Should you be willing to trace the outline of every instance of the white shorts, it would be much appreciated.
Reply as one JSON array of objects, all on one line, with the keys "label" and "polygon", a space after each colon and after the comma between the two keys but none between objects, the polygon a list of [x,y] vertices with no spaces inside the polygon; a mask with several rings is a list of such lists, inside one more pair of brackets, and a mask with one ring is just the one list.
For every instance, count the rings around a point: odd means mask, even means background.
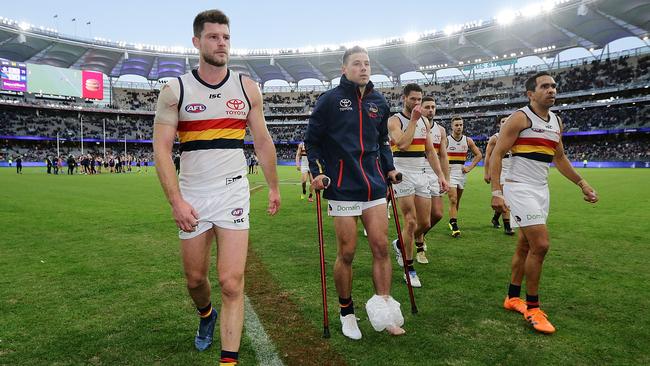
[{"label": "white shorts", "polygon": [[185,232],[179,229],[179,239],[191,239],[209,230],[214,226],[221,228],[236,230],[249,230],[249,224],[250,196],[248,179],[245,176],[225,186],[210,196],[206,197],[193,196],[188,194],[183,194],[183,199],[189,203],[197,212],[199,217],[198,224],[194,232]]},{"label": "white shorts", "polygon": [[301,164],[300,166],[300,170],[302,174],[308,173],[310,172],[309,165],[307,164]]},{"label": "white shorts", "polygon": [[381,198],[371,201],[342,201],[328,200],[328,216],[338,217],[361,216],[363,211],[370,208],[383,204],[386,204],[386,198]]},{"label": "white shorts", "polygon": [[544,224],[545,226],[548,216],[550,199],[548,185],[534,185],[523,183],[509,182],[505,182],[503,189],[504,196],[506,203],[510,208],[511,222],[520,227]]},{"label": "white shorts", "polygon": [[467,174],[463,173],[461,169],[454,169],[450,170],[450,180],[449,184],[450,188],[453,188],[464,189],[464,186],[467,179]]},{"label": "white shorts", "polygon": [[427,174],[425,174],[424,169],[416,170],[403,170],[399,168],[395,168],[402,173],[402,181],[398,184],[393,185],[395,196],[399,198],[400,197],[415,195],[426,198],[430,198],[431,195],[429,185],[429,178]]},{"label": "white shorts", "polygon": [[432,198],[435,197],[440,197],[443,195],[440,191],[440,188],[438,176],[434,173],[427,173],[428,180],[429,184],[430,195]]}]

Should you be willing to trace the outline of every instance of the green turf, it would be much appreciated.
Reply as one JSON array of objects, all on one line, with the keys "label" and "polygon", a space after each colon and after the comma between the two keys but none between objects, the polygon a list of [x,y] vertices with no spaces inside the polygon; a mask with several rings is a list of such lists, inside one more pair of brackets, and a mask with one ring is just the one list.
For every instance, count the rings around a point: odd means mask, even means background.
[{"label": "green turf", "polygon": [[[472,171],[462,203],[459,221],[463,234],[461,239],[451,239],[443,222],[428,235],[430,265],[415,265],[425,287],[415,290],[420,314],[410,315],[406,289],[397,270],[393,274],[394,297],[402,303],[408,335],[394,338],[372,331],[362,304],[373,294],[370,279],[370,254],[361,234],[355,265],[354,297],[364,339],[358,342],[349,341],[340,334],[331,268],[336,254],[331,219],[325,217],[332,343],[351,364],[592,364],[650,364],[646,349],[650,341],[650,322],[647,314],[650,277],[647,262],[650,257],[648,220],[650,170],[594,169],[580,171],[601,194],[601,201],[593,207],[583,202],[578,189],[552,171],[550,228],[551,242],[540,289],[541,301],[559,331],[551,337],[533,333],[520,316],[500,309],[507,286],[514,240],[490,227],[489,186],[481,182],[482,171]],[[193,350],[192,342],[196,319],[184,286],[175,227],[153,171],[147,175],[47,176],[42,168],[30,168],[20,177],[11,169],[0,169],[0,221],[4,227],[0,242],[0,365],[102,365],[131,364],[198,365],[214,363],[218,355],[218,346],[201,355]],[[300,200],[295,168],[281,167],[283,205],[279,216],[270,218],[264,213],[267,193],[263,190],[252,195],[251,240],[253,247],[283,289],[289,293],[319,333],[321,314],[316,222],[313,204]],[[244,338],[240,355],[244,364],[256,363],[250,340]],[[251,177],[251,188],[263,182],[261,175]]]}]

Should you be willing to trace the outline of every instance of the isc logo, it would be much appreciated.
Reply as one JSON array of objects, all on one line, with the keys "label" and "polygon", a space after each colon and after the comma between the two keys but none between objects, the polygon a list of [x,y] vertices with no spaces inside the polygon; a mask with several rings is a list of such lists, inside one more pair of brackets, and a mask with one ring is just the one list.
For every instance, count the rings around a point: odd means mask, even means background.
[{"label": "isc logo", "polygon": [[189,113],[199,113],[204,111],[208,108],[205,105],[197,103],[193,104],[190,104],[185,107],[185,111]]}]

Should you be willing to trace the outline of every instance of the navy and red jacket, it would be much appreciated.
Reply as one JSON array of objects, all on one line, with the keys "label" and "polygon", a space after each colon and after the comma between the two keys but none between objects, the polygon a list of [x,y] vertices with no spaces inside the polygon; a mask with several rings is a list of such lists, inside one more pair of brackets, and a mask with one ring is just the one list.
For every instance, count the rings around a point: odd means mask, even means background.
[{"label": "navy and red jacket", "polygon": [[343,74],[339,86],[322,94],[319,98],[311,115],[306,132],[305,139],[310,171],[314,177],[321,174],[327,175],[331,180],[330,186],[324,191],[324,197],[331,200],[348,201],[370,201],[386,197],[387,187],[385,178],[388,172],[394,170],[393,159],[389,144],[387,122],[390,115],[390,108],[384,96],[373,88],[372,81],[366,86],[364,95],[360,95],[358,86],[350,81]]}]

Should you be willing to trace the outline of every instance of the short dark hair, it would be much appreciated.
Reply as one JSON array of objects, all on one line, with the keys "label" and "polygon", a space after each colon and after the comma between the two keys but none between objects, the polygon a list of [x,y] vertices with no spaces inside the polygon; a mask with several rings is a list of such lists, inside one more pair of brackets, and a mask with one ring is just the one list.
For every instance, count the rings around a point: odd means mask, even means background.
[{"label": "short dark hair", "polygon": [[431,96],[424,96],[422,99],[421,103],[430,102],[434,102],[435,104],[435,99]]},{"label": "short dark hair", "polygon": [[352,54],[359,53],[363,53],[368,54],[367,50],[366,49],[358,45],[347,49],[346,50],[343,55],[342,62],[343,65],[345,65]]},{"label": "short dark hair", "polygon": [[416,92],[423,92],[421,87],[417,84],[413,83],[410,83],[405,86],[403,90],[403,94],[404,96],[408,96],[411,92],[415,91]]},{"label": "short dark hair", "polygon": [[229,28],[229,18],[221,11],[217,9],[212,9],[210,10],[206,10],[198,14],[195,18],[193,22],[193,32],[195,37],[200,38],[205,23],[216,23],[228,26]]},{"label": "short dark hair", "polygon": [[451,123],[453,123],[453,122],[458,120],[463,121],[463,118],[462,117],[458,115],[453,115],[451,119]]},{"label": "short dark hair", "polygon": [[549,73],[545,71],[541,71],[528,78],[525,83],[526,91],[529,91],[534,92],[537,84],[536,82],[537,78],[538,78],[542,76],[550,76],[550,74]]}]

